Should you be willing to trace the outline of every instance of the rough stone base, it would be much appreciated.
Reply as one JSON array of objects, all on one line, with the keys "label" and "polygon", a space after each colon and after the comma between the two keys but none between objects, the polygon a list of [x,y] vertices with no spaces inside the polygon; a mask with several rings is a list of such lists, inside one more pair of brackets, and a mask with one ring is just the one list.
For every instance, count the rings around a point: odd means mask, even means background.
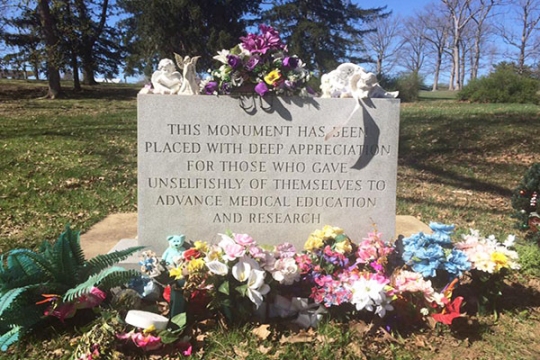
[{"label": "rough stone base", "polygon": [[[137,213],[122,213],[110,215],[100,222],[96,224],[87,232],[81,235],[81,245],[84,251],[85,256],[88,259],[100,254],[105,254],[114,251],[120,250],[139,245],[137,239]],[[400,236],[407,237],[415,233],[421,232],[431,233],[430,227],[413,216],[403,215],[398,215],[396,218],[396,229],[395,240]],[[138,255],[134,255],[120,263],[127,268],[138,268],[138,263],[139,259]]]}]

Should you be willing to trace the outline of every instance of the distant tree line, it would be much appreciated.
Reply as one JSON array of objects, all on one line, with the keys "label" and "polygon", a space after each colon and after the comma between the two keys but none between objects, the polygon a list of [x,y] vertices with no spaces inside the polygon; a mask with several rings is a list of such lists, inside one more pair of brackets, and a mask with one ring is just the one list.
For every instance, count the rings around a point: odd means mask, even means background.
[{"label": "distant tree line", "polygon": [[448,89],[460,90],[465,82],[476,79],[481,71],[503,60],[514,63],[518,72],[527,73],[539,59],[539,42],[540,0],[435,0],[413,16],[404,18],[391,14],[381,1],[381,7],[365,9],[351,0],[204,0],[192,1],[163,0],[0,0],[0,67],[31,69],[37,79],[44,74],[49,84],[49,97],[54,98],[62,95],[61,73],[72,73],[74,90],[81,90],[81,84],[95,84],[97,75],[111,78],[121,73],[126,75],[151,74],[160,58],[171,57],[173,53],[202,56],[197,68],[204,69],[212,67],[212,57],[218,50],[231,47],[257,23],[266,23],[278,29],[287,43],[290,52],[298,55],[316,75],[330,71],[343,61],[363,64],[382,78],[395,77],[399,72],[414,74],[413,79],[422,79],[425,73],[433,80],[433,90],[438,89],[442,74],[448,77]]},{"label": "distant tree line", "polygon": [[49,96],[53,98],[62,95],[60,72],[69,72],[73,74],[74,88],[78,90],[81,84],[94,84],[96,74],[113,76],[121,72],[127,75],[141,74],[150,75],[161,57],[171,57],[173,53],[202,56],[199,68],[211,67],[212,58],[218,50],[234,46],[250,27],[259,22],[265,22],[275,27],[281,32],[291,51],[298,54],[314,71],[323,72],[333,68],[341,61],[365,61],[363,42],[363,36],[374,29],[369,24],[378,18],[389,15],[384,8],[363,9],[349,1],[333,0],[278,0],[263,4],[261,0],[202,0],[196,1],[152,0],[38,0],[17,1],[0,0],[0,6],[9,9],[0,14],[2,29],[0,36],[3,46],[3,63],[31,68],[37,78],[42,74],[46,75],[49,85]]},{"label": "distant tree line", "polygon": [[438,90],[442,74],[446,75],[448,80],[445,85],[451,90],[461,90],[465,83],[478,78],[481,73],[490,73],[502,62],[514,64],[518,74],[528,75],[532,68],[538,68],[540,57],[540,0],[435,0],[412,16],[404,18],[396,15],[377,21],[375,32],[368,34],[365,44],[372,59],[376,65],[373,69],[380,75],[395,74],[397,69],[407,73],[427,74],[433,80],[432,90]]}]

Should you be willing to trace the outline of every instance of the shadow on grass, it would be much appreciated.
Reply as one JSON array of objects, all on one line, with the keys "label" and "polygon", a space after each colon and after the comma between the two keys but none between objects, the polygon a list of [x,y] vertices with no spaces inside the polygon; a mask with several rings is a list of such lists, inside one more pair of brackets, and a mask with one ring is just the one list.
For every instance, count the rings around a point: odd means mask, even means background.
[{"label": "shadow on grass", "polygon": [[477,191],[483,191],[504,197],[510,197],[512,192],[508,187],[496,184],[501,182],[500,176],[491,179],[491,175],[506,174],[519,174],[520,166],[510,159],[513,152],[520,151],[519,147],[529,144],[535,147],[536,140],[530,126],[540,119],[537,110],[527,113],[518,113],[510,107],[502,106],[483,111],[472,107],[455,107],[443,113],[437,108],[425,111],[422,116],[406,112],[402,114],[402,122],[399,149],[399,165],[427,174],[431,182]]},{"label": "shadow on grass", "polygon": [[461,173],[454,171],[450,171],[438,166],[431,165],[423,163],[405,164],[408,166],[416,170],[429,173],[435,175],[440,183],[449,186],[476,191],[487,192],[504,197],[510,198],[512,195],[512,189],[507,188],[484,181],[479,180],[471,176],[467,176]]},{"label": "shadow on grass", "polygon": [[[74,91],[72,83],[62,83],[62,99],[103,99],[126,100],[134,100],[141,86],[128,84],[100,84],[93,86],[82,86],[82,91],[78,92]],[[34,81],[20,80],[6,81],[4,80],[0,82],[0,101],[26,100],[33,99],[37,99],[46,96],[49,87],[45,81]]]}]

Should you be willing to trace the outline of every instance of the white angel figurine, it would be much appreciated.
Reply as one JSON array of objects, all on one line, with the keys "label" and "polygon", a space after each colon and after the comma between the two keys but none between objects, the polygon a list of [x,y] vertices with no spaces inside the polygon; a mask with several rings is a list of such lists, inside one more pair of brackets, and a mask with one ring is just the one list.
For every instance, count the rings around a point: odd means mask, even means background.
[{"label": "white angel figurine", "polygon": [[182,75],[176,71],[175,65],[171,59],[161,59],[158,65],[158,69],[152,75],[151,80],[153,88],[153,93],[160,94],[176,94],[180,89],[183,82]]},{"label": "white angel figurine", "polygon": [[197,56],[191,58],[187,56],[183,58],[179,55],[175,53],[175,57],[178,67],[183,70],[183,74],[184,80],[180,89],[178,92],[179,95],[195,95],[199,94],[199,83],[197,77],[196,70],[196,66],[197,60],[201,57]]}]

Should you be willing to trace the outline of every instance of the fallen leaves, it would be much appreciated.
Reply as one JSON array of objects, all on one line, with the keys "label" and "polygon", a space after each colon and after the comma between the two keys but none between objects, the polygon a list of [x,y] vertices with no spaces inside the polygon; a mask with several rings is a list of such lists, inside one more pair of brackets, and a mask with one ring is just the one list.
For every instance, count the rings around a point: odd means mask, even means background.
[{"label": "fallen leaves", "polygon": [[270,325],[268,324],[263,324],[257,327],[252,330],[252,334],[253,334],[259,338],[261,340],[266,340],[271,333],[268,329]]}]

